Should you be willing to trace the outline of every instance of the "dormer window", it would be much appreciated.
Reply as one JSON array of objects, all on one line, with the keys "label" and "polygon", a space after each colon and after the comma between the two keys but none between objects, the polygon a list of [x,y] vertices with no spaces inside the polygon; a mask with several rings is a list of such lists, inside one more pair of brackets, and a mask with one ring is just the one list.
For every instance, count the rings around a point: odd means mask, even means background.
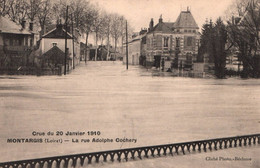
[{"label": "dormer window", "polygon": [[52,44],[53,48],[55,46],[57,46],[57,44],[58,43],[54,42]]}]

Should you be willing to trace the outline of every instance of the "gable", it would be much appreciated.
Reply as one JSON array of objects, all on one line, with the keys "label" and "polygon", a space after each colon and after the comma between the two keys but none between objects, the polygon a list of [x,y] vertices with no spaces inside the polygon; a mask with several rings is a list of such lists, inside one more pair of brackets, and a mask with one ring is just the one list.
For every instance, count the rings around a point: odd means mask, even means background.
[{"label": "gable", "polygon": [[175,24],[172,22],[160,22],[162,23],[158,23],[151,31],[152,32],[156,32],[156,31],[164,33],[172,33],[174,29],[173,25]]},{"label": "gable", "polygon": [[[52,38],[61,39],[65,39],[66,31],[62,28],[56,28],[52,30],[44,35],[43,36],[42,38]],[[71,34],[67,32],[67,37],[68,39],[72,39],[72,35]]]}]

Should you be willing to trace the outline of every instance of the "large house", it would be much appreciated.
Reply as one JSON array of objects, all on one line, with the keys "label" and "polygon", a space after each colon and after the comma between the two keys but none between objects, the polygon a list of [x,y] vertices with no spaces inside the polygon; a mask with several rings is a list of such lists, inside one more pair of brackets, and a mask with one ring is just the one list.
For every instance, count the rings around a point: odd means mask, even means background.
[{"label": "large house", "polygon": [[[199,40],[200,36],[199,32],[199,28],[189,9],[186,11],[182,11],[175,22],[164,22],[162,16],[160,18],[158,24],[154,25],[153,19],[151,19],[147,33],[134,39],[128,43],[129,47],[130,63],[134,51],[134,55],[139,56],[139,63],[148,66],[155,66],[155,67],[167,70],[173,67],[192,68],[193,61],[196,61],[198,52]],[[131,47],[133,44],[140,45],[140,49],[136,47]],[[135,53],[136,49],[138,49],[139,53]]]},{"label": "large house", "polygon": [[2,67],[4,66],[15,67],[25,66],[29,64],[28,58],[34,44],[35,39],[34,41],[33,25],[31,23],[29,29],[26,26],[26,22],[24,21],[23,20],[22,25],[16,23],[10,20],[10,19],[0,15],[0,66]]},{"label": "large house", "polygon": [[196,55],[198,54],[199,32],[199,28],[194,19],[190,11],[189,10],[185,11],[182,11],[176,21],[177,22],[164,22],[161,16],[157,25],[153,26],[153,20],[151,20],[148,33],[146,39],[147,45],[146,60],[147,64],[153,64],[157,67],[165,66],[165,70],[171,67],[171,62],[173,62],[179,67],[191,67],[192,63],[196,60]]}]

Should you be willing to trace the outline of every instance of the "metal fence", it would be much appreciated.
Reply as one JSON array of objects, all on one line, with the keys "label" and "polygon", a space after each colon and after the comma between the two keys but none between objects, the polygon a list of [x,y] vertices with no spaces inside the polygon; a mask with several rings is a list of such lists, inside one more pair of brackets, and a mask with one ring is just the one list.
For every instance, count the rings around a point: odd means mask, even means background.
[{"label": "metal fence", "polygon": [[254,134],[250,135],[222,138],[212,139],[178,143],[161,145],[131,148],[90,153],[71,155],[52,157],[35,159],[27,160],[15,161],[0,163],[0,168],[28,168],[26,167],[34,168],[38,168],[49,167],[47,168],[56,167],[67,167],[71,166],[75,167],[76,165],[85,166],[86,164],[90,164],[94,162],[98,163],[101,162],[106,162],[110,161],[113,162],[117,160],[119,162],[145,158],[158,156],[165,155],[177,155],[181,154],[185,155],[187,152],[196,151],[200,152],[202,151],[207,152],[207,150],[214,150],[230,148],[235,147],[247,146],[260,144],[260,134]]}]

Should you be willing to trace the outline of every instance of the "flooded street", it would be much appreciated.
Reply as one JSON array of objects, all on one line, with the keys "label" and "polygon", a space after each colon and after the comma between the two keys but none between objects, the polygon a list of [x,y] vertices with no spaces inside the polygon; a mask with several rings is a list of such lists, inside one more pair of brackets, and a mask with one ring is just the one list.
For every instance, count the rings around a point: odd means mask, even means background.
[{"label": "flooded street", "polygon": [[[25,159],[82,153],[106,150],[181,142],[259,133],[260,127],[260,80],[253,79],[245,80],[232,78],[223,80],[173,77],[168,73],[160,73],[137,66],[129,66],[129,71],[125,70],[125,66],[120,62],[89,62],[86,66],[83,62],[67,76],[0,76],[0,162]],[[7,138],[47,138],[45,137],[31,135],[33,131],[46,133],[50,131],[54,132],[61,131],[65,133],[69,131],[74,132],[100,131],[100,135],[92,136],[61,136],[63,140],[69,140],[69,142],[57,143],[7,143]],[[72,143],[72,138],[100,138],[109,139],[122,138],[136,139],[136,142],[118,142],[114,141],[110,143],[99,142],[93,143]],[[52,138],[60,138],[56,136]]]}]

